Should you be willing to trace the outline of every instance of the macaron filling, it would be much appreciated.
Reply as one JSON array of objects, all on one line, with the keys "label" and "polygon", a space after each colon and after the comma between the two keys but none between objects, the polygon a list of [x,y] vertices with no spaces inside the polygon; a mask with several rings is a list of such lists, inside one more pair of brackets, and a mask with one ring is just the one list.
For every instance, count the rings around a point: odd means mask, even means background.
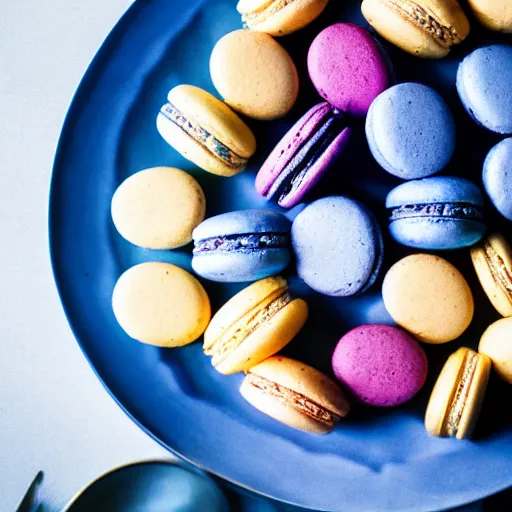
[{"label": "macaron filling", "polygon": [[311,138],[307,139],[279,174],[274,182],[265,195],[267,199],[279,202],[285,201],[289,196],[293,196],[307,177],[314,165],[334,141],[348,127],[346,116],[337,109],[331,108],[333,115],[327,119]]},{"label": "macaron filling", "polygon": [[[290,292],[285,288],[277,291],[277,295],[273,294],[266,298],[247,313],[243,317],[236,320],[214,343],[204,347],[204,353],[209,356],[212,356],[212,365],[216,366],[224,361],[232,351],[239,347],[244,341],[251,334],[263,324],[268,321],[282,309],[292,302],[294,299]],[[233,331],[232,327],[236,325],[241,325]]]},{"label": "macaron filling", "polygon": [[173,104],[167,103],[161,108],[160,113],[166,118],[180,128],[188,135],[210,152],[214,156],[222,161],[231,167],[236,168],[247,165],[248,159],[238,155],[205,129],[195,122],[187,119]]},{"label": "macaron filling", "polygon": [[484,246],[485,259],[493,278],[496,283],[505,293],[510,302],[512,303],[512,272],[507,266],[504,260],[492,246],[490,243],[485,243]]},{"label": "macaron filling", "polygon": [[479,355],[473,351],[468,351],[465,357],[464,362],[460,369],[457,387],[452,397],[448,410],[449,411],[443,422],[443,431],[446,436],[453,437],[457,435],[458,430],[468,396],[470,391],[473,378],[475,374]]},{"label": "macaron filling", "polygon": [[444,25],[429,12],[415,2],[404,0],[386,0],[392,10],[396,11],[401,16],[413,24],[431,35],[431,36],[442,48],[448,48],[455,44],[459,43],[463,40],[453,26]]},{"label": "macaron filling", "polygon": [[256,233],[252,234],[242,234],[228,235],[203,239],[196,241],[193,251],[194,254],[200,254],[216,252],[247,251],[254,251],[266,249],[270,249],[285,248],[289,247],[290,241],[290,236],[286,233]]},{"label": "macaron filling", "polygon": [[265,21],[272,16],[294,1],[295,0],[275,0],[268,4],[261,9],[246,13],[242,15],[242,21],[246,26],[252,22],[256,23],[260,23]]},{"label": "macaron filling", "polygon": [[256,388],[266,395],[271,397],[288,406],[291,406],[311,418],[321,423],[331,426],[340,421],[341,417],[335,413],[324,407],[308,397],[289,388],[250,372],[246,377],[247,382],[252,386]]},{"label": "macaron filling", "polygon": [[394,221],[407,218],[424,217],[432,217],[456,219],[468,220],[483,221],[483,211],[479,206],[468,203],[427,203],[423,204],[404,205],[391,209],[390,221]]}]

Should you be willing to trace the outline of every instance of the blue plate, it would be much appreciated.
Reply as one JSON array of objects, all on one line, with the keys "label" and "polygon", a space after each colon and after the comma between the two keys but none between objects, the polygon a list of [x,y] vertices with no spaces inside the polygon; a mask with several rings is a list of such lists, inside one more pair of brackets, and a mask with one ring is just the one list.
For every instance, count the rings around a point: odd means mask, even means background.
[{"label": "blue plate", "polygon": [[[494,493],[512,484],[512,409],[507,405],[511,390],[493,378],[474,442],[429,438],[423,427],[424,410],[432,385],[445,358],[461,344],[475,347],[486,325],[498,317],[483,294],[472,269],[467,250],[447,253],[468,279],[477,299],[475,322],[461,340],[443,346],[426,346],[431,366],[430,378],[421,394],[407,406],[391,410],[378,410],[357,406],[333,434],[319,437],[296,431],[267,418],[245,403],[237,392],[242,376],[223,377],[212,369],[198,342],[182,349],[166,350],[140,344],[126,337],[116,322],[111,309],[111,294],[117,277],[130,266],[148,260],[167,260],[190,270],[191,246],[172,252],[152,252],[135,248],[117,234],[110,219],[110,200],[115,189],[126,177],[148,166],[171,165],[186,169],[196,177],[206,192],[208,215],[265,205],[253,188],[254,174],[278,139],[307,108],[319,101],[306,74],[306,51],[314,36],[330,22],[346,20],[366,25],[360,13],[358,1],[332,3],[325,13],[308,28],[282,40],[296,61],[301,77],[301,100],[287,118],[275,123],[251,122],[260,147],[247,172],[233,179],[223,179],[196,169],[163,142],[155,129],[155,119],[169,89],[180,83],[190,83],[213,91],[208,72],[208,59],[215,42],[226,32],[241,27],[233,0],[137,0],[102,46],[82,81],[65,122],[56,159],[50,197],[50,244],[56,281],[68,319],[87,358],[110,393],[139,426],[176,454],[236,484],[283,501],[315,509],[353,511],[429,511],[455,506]],[[398,80],[422,81],[435,87],[451,104],[457,123],[459,147],[446,173],[470,176],[479,184],[483,155],[499,138],[477,127],[462,109],[455,91],[455,69],[462,56],[490,35],[475,27],[472,36],[446,59],[436,62],[419,60],[388,47]],[[315,294],[293,277],[293,287],[307,298],[313,311],[306,327],[284,352],[330,373],[330,356],[338,339],[351,328],[365,322],[391,322],[381,301],[380,281],[361,298],[333,299]],[[378,168],[367,149],[362,123],[356,123],[352,145],[339,163],[307,200],[334,193],[354,195],[373,209],[385,229],[384,195],[399,181]],[[205,282],[214,310],[241,287]],[[409,251],[386,237],[386,268]],[[510,232],[510,228],[489,208],[488,217],[494,228]]]}]

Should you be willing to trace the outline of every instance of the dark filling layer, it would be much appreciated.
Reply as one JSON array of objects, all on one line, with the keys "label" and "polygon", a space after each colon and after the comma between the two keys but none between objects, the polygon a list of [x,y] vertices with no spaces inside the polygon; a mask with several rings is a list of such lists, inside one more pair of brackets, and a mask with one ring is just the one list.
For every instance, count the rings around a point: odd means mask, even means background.
[{"label": "dark filling layer", "polygon": [[266,196],[269,200],[279,201],[283,200],[288,196],[294,193],[300,186],[310,169],[337,137],[347,126],[346,116],[341,112],[332,107],[332,116],[315,132],[314,136],[310,138],[301,146],[299,150],[282,171],[277,179],[269,190]]},{"label": "dark filling layer", "polygon": [[196,123],[187,119],[173,104],[169,103],[162,107],[160,112],[169,120],[179,127],[187,134],[207,149],[213,155],[232,167],[238,168],[246,164],[248,159],[238,155],[225,145],[209,132]]},{"label": "dark filling layer", "polygon": [[506,294],[510,302],[512,303],[512,275],[511,271],[507,266],[504,260],[490,244],[484,244],[485,257],[494,281],[499,285]]},{"label": "dark filling layer", "polygon": [[305,396],[286,387],[249,372],[246,378],[251,385],[260,390],[265,394],[270,396],[286,404],[292,406],[301,412],[314,419],[324,424],[331,425],[340,421],[341,417],[331,411]]},{"label": "dark filling layer", "polygon": [[483,221],[483,213],[480,207],[467,203],[433,203],[428,204],[403,205],[397,208],[391,209],[390,221],[400,220],[405,218],[426,217],[434,217]]},{"label": "dark filling layer", "polygon": [[233,235],[228,235],[221,237],[216,237],[200,240],[196,242],[193,252],[194,254],[217,251],[216,252],[222,251],[225,252],[240,250],[251,251],[264,249],[281,248],[285,248],[289,247],[290,241],[290,237],[288,233],[254,233],[256,234]]},{"label": "dark filling layer", "polygon": [[246,14],[242,16],[242,22],[249,24],[254,21],[255,22],[262,22],[269,18],[294,1],[295,0],[276,0],[262,10],[256,11]]}]

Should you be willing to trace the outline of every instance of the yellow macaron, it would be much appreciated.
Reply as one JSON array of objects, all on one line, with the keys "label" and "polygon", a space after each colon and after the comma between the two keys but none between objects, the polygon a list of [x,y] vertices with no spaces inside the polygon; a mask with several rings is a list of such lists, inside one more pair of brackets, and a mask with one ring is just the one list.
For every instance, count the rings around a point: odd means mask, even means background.
[{"label": "yellow macaron", "polygon": [[495,308],[502,316],[507,317],[512,316],[512,249],[505,239],[501,234],[494,233],[478,244],[471,248],[471,258],[481,284],[489,299]]},{"label": "yellow macaron", "polygon": [[219,93],[233,109],[249,117],[261,120],[270,120],[282,117],[290,111],[297,98],[299,86],[298,74],[294,63],[287,51],[268,34],[249,30],[237,30],[222,37],[214,47],[210,60],[210,71],[212,80]]},{"label": "yellow macaron", "polygon": [[171,264],[159,262],[148,262],[133,266],[121,275],[113,291],[112,304],[115,316],[120,325],[129,336],[141,342],[162,347],[175,347],[189,344],[201,336],[208,325],[211,315],[209,298],[199,281],[183,269]]},{"label": "yellow macaron", "polygon": [[442,437],[454,437],[458,439],[463,439],[471,437],[473,429],[478,418],[486,389],[491,367],[491,360],[486,356],[464,347],[463,346],[449,357],[440,374],[432,392],[427,408],[425,419],[425,427],[431,435]]},{"label": "yellow macaron", "polygon": [[428,254],[414,254],[401,259],[391,267],[384,279],[382,291],[385,307],[397,324],[410,332],[422,342],[436,344],[448,342],[460,336],[470,324],[474,314],[474,303],[471,291],[464,277],[452,264],[440,257]]},{"label": "yellow macaron", "polygon": [[229,300],[214,316],[205,333],[204,340],[204,353],[212,357],[212,364],[220,373],[230,374],[246,370],[278,352],[296,336],[306,321],[308,314],[307,302],[299,298],[294,298],[288,289],[286,280],[281,277],[270,277],[256,282],[241,291]]},{"label": "yellow macaron", "polygon": [[226,177],[234,176],[244,170],[250,157],[255,153],[256,143],[254,135],[244,122],[224,103],[206,91],[192,85],[181,85],[172,89],[168,95],[168,103],[161,108],[157,118],[157,128],[164,140],[185,157],[203,169],[214,174]]},{"label": "yellow macaron", "polygon": [[246,24],[249,29],[267,33],[273,36],[283,36],[294,32],[306,26],[319,16],[327,5],[328,0],[240,0],[237,5],[237,9],[242,16],[242,22]]},{"label": "yellow macaron", "polygon": [[478,21],[491,30],[508,33],[512,33],[512,4],[511,0],[468,0],[469,5]]},{"label": "yellow macaron", "polygon": [[479,352],[490,357],[494,368],[499,377],[508,383],[512,385],[512,317],[507,317],[499,320],[490,325],[481,337],[479,345]]},{"label": "yellow macaron", "polygon": [[301,362],[281,356],[274,356],[266,360],[249,370],[241,386],[240,391],[242,395],[249,403],[262,412],[275,419],[289,426],[308,432],[319,434],[327,433],[331,431],[341,418],[348,414],[350,406],[341,389],[336,383],[319,371]]},{"label": "yellow macaron", "polygon": [[463,41],[469,33],[470,25],[462,9],[456,0],[362,0],[362,13],[366,19],[380,35],[406,52],[423,58],[441,58],[448,54],[452,46]]},{"label": "yellow macaron", "polygon": [[150,249],[175,249],[192,241],[192,231],[203,221],[205,214],[205,196],[198,182],[189,174],[179,169],[168,167],[156,167],[141,171],[127,178],[118,188],[113,196],[111,204],[111,213],[114,224],[121,235],[135,245]]}]

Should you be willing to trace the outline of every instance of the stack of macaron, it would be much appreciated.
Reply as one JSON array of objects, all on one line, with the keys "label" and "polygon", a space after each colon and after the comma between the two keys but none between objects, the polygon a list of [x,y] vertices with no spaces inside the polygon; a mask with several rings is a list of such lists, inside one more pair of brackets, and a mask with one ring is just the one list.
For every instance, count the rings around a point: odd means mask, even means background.
[{"label": "stack of macaron", "polygon": [[[463,346],[449,357],[435,385],[426,411],[425,426],[431,435],[469,438],[476,423],[492,365],[503,379],[512,384],[512,248],[501,234],[487,235],[483,195],[478,186],[462,177],[438,175],[449,164],[456,147],[456,127],[449,106],[434,89],[419,83],[394,83],[390,61],[377,40],[364,28],[348,23],[337,23],[322,30],[311,43],[307,57],[308,75],[318,94],[316,104],[299,117],[266,158],[254,179],[257,193],[281,207],[226,212],[206,219],[206,198],[199,184],[190,174],[172,167],[155,167],[138,172],[119,185],[111,201],[112,220],[120,235],[136,246],[154,250],[172,250],[192,243],[192,273],[172,264],[152,261],[133,266],[121,275],[113,291],[112,304],[117,322],[132,339],[161,347],[179,347],[204,337],[203,349],[216,371],[226,375],[245,373],[239,392],[252,406],[284,424],[312,433],[328,433],[350,411],[349,399],[374,407],[396,407],[412,399],[425,384],[429,366],[424,346],[450,342],[466,331],[476,310],[472,292],[462,273],[443,257],[425,252],[413,253],[392,264],[382,282],[382,301],[396,325],[360,325],[340,337],[331,358],[333,379],[307,364],[278,354],[299,334],[309,317],[308,303],[290,290],[289,280],[281,276],[291,266],[311,290],[334,299],[363,294],[376,283],[384,262],[384,239],[377,219],[366,205],[351,197],[333,195],[310,202],[293,218],[286,210],[299,205],[342,154],[363,119],[369,150],[383,170],[404,181],[390,191],[381,210],[388,210],[390,236],[401,245],[425,251],[469,248],[474,268],[491,303],[503,317],[484,332],[477,352]],[[288,115],[299,95],[299,78],[294,61],[275,38],[300,30],[321,15],[328,0],[240,0],[237,7],[245,26],[220,38],[210,56],[210,76],[222,100],[193,85],[177,85],[157,114],[157,131],[172,148],[203,170],[224,178],[237,179],[257,150],[255,137],[243,117],[266,122]],[[468,36],[469,22],[457,1],[363,0],[362,13],[380,35],[411,54],[438,59]],[[475,50],[459,66],[456,87],[465,109],[480,126],[499,134],[512,134],[512,47],[497,45]],[[512,221],[512,138],[507,138],[490,150],[483,166],[483,184],[488,197],[503,216]],[[492,4],[470,0],[475,15],[487,28],[512,32],[512,13],[506,0]],[[213,314],[202,280],[248,284]]]}]

